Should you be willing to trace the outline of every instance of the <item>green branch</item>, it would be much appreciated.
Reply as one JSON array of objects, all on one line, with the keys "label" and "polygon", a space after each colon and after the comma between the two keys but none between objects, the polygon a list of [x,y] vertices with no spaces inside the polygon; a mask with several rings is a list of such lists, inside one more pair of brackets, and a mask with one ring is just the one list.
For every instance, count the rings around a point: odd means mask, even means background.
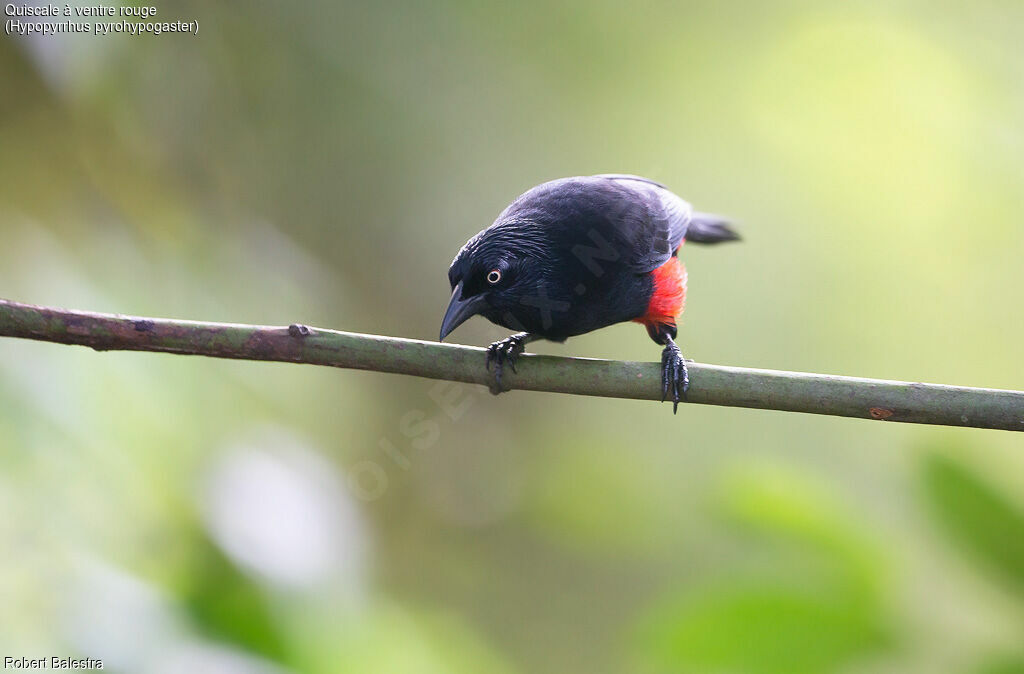
[{"label": "green branch", "polygon": [[[236,359],[288,362],[377,371],[491,386],[493,377],[484,367],[484,350],[479,348],[310,328],[300,325],[272,327],[145,318],[64,310],[0,300],[0,336],[86,346],[99,350],[146,351]],[[707,365],[690,364],[691,387],[687,399],[691,403],[790,411],[891,421],[1024,431],[1024,392],[960,387]],[[507,388],[619,398],[661,400],[660,367],[657,363],[568,358],[525,354],[517,362],[518,374],[507,370],[503,381]]]}]

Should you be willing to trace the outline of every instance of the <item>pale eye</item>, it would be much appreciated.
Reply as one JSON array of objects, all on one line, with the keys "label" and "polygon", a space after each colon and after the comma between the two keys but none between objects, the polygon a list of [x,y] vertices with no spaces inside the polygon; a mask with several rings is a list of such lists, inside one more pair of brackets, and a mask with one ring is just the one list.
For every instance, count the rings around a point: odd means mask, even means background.
[{"label": "pale eye", "polygon": [[487,282],[492,285],[496,284],[501,280],[502,276],[500,270],[494,269],[489,272],[486,277]]}]

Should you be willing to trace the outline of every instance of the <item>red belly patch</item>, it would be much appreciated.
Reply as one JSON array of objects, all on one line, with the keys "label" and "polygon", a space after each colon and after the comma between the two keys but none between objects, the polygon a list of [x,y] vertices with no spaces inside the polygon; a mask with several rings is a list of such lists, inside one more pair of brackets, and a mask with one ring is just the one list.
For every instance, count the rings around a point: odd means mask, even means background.
[{"label": "red belly patch", "polygon": [[651,272],[654,289],[645,314],[634,321],[650,326],[659,324],[675,326],[677,317],[683,312],[685,304],[687,277],[685,267],[675,255],[660,267]]}]

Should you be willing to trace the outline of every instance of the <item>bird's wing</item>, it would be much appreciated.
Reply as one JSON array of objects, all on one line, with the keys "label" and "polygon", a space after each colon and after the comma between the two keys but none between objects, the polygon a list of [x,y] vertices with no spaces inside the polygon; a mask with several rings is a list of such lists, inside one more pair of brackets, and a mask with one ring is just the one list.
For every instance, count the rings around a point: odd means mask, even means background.
[{"label": "bird's wing", "polygon": [[681,245],[692,217],[692,210],[689,204],[659,183],[641,177],[629,175],[607,174],[592,177],[599,182],[598,190],[604,191],[609,209],[607,216],[623,240],[628,244],[625,248],[628,252],[626,263],[638,273],[647,273],[663,265]]},{"label": "bird's wing", "polygon": [[647,273],[663,265],[681,245],[692,216],[690,205],[658,183],[640,177],[628,175],[597,175],[586,177],[563,178],[538,185],[517,198],[498,218],[493,227],[507,231],[518,241],[527,239],[521,235],[523,223],[539,224],[549,228],[555,244],[585,256],[597,249],[604,260],[615,261],[634,273]]}]

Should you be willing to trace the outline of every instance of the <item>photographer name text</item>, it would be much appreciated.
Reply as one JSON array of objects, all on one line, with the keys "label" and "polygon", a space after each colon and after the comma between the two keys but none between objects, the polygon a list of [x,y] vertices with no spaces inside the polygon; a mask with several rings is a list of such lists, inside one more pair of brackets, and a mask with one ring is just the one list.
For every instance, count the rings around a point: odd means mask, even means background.
[{"label": "photographer name text", "polygon": [[19,670],[40,670],[48,668],[52,670],[100,670],[105,669],[102,660],[94,658],[83,658],[61,657],[56,656],[35,658],[4,656],[4,670],[10,669]]}]

